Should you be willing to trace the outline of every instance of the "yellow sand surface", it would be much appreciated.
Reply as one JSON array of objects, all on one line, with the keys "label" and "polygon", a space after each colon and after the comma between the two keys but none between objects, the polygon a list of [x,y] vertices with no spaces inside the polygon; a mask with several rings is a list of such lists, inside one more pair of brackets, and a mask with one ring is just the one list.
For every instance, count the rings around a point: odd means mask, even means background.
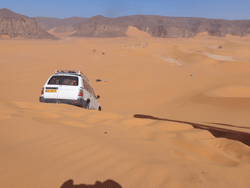
[{"label": "yellow sand surface", "polygon": [[230,97],[235,98],[239,97],[244,98],[250,98],[250,87],[234,86],[224,86],[226,87],[221,87],[217,88],[204,92],[204,96],[205,95],[213,97]]},{"label": "yellow sand surface", "polygon": [[[93,184],[97,181],[113,180],[125,188],[241,188],[248,188],[250,184],[250,147],[240,142],[223,138],[216,138],[208,131],[194,128],[185,121],[250,133],[250,56],[250,45],[249,36],[243,38],[228,36],[222,38],[209,36],[205,32],[193,38],[183,39],[171,39],[153,38],[134,28],[129,28],[127,33],[130,37],[124,38],[102,39],[69,37],[69,34],[57,34],[62,40],[0,40],[0,183],[0,187],[7,188],[17,187],[22,188],[59,188],[66,180],[73,179],[76,184]],[[100,95],[101,112],[63,104],[38,103],[43,85],[56,69],[66,69],[81,70],[88,78],[96,94]],[[169,120],[145,119],[133,118],[134,114],[148,115]],[[229,127],[222,124],[234,125],[234,127]],[[99,78],[102,82],[95,82]]]}]

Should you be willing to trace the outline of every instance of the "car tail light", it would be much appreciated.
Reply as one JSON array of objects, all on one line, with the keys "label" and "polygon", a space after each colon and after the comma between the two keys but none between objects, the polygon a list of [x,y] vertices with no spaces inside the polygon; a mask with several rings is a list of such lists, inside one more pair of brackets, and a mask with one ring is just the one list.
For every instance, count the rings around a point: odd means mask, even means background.
[{"label": "car tail light", "polygon": [[44,92],[44,88],[43,87],[41,93],[43,96]]},{"label": "car tail light", "polygon": [[83,96],[83,92],[84,91],[80,90],[78,96],[84,97]]}]

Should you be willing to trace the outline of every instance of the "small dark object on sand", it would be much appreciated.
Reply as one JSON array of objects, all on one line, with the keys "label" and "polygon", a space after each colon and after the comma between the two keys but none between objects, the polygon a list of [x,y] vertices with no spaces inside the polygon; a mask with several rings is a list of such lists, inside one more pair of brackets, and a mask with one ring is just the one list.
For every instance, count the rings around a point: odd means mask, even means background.
[{"label": "small dark object on sand", "polygon": [[219,46],[218,49],[221,49],[222,47],[223,46]]},{"label": "small dark object on sand", "polygon": [[102,55],[105,55],[104,51],[103,53],[102,51]]},{"label": "small dark object on sand", "polygon": [[101,82],[101,79],[96,79],[96,82]]},{"label": "small dark object on sand", "polygon": [[106,134],[107,134],[107,132],[103,132]]},{"label": "small dark object on sand", "polygon": [[96,51],[94,48],[93,52],[95,53]]},{"label": "small dark object on sand", "polygon": [[193,77],[193,74],[189,75]]}]

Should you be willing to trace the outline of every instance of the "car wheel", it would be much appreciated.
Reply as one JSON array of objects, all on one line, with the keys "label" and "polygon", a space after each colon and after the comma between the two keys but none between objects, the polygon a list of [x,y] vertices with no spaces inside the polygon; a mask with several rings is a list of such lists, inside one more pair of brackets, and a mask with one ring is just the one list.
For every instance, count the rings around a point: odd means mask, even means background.
[{"label": "car wheel", "polygon": [[101,106],[100,107],[99,105],[98,110],[101,111]]},{"label": "car wheel", "polygon": [[85,109],[88,109],[88,111],[91,107],[91,103],[89,99],[86,101]]}]

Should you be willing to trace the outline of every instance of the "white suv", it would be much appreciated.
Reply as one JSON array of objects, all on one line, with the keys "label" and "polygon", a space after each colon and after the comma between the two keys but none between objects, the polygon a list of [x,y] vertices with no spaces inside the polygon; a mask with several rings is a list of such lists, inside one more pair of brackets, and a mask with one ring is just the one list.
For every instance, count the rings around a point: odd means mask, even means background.
[{"label": "white suv", "polygon": [[101,106],[99,102],[96,100],[100,98],[99,94],[96,96],[93,89],[89,84],[89,80],[88,79],[81,71],[77,70],[56,70],[54,75],[50,76],[50,77],[45,84],[42,89],[40,98],[39,99],[40,102],[53,103],[63,103],[70,104],[82,107],[88,109],[98,110],[101,111]]}]

